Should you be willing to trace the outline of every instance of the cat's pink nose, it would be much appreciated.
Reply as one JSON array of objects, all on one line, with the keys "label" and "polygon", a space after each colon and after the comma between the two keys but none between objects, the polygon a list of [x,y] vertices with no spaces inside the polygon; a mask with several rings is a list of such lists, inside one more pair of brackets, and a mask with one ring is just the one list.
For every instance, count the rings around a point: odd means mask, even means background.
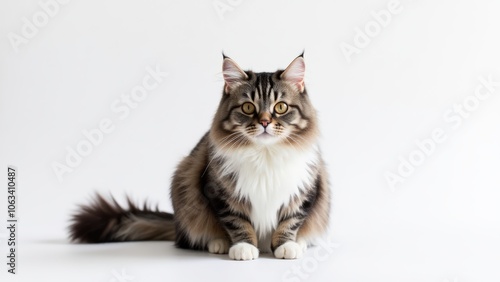
[{"label": "cat's pink nose", "polygon": [[265,129],[271,122],[272,117],[270,113],[266,112],[264,112],[259,115],[259,123],[262,124],[262,125]]},{"label": "cat's pink nose", "polygon": [[260,122],[264,128],[266,128],[270,122],[268,119],[261,119]]}]

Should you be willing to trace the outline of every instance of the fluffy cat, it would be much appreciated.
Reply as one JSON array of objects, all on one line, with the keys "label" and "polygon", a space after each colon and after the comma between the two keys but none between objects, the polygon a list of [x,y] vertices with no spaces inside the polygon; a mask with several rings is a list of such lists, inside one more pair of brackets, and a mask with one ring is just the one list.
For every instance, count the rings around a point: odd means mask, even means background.
[{"label": "fluffy cat", "polygon": [[98,194],[92,204],[82,207],[72,218],[69,235],[73,241],[91,243],[150,240],[174,240],[177,247],[192,249],[207,250],[211,253],[228,254],[232,260],[249,260],[258,258],[260,252],[272,251],[276,258],[293,259],[301,257],[310,243],[316,238],[324,234],[327,229],[330,205],[328,178],[318,145],[318,124],[315,110],[311,104],[304,83],[305,63],[301,54],[285,69],[270,73],[262,72],[243,71],[233,60],[225,56],[223,60],[223,76],[225,82],[221,99],[211,127],[187,157],[180,162],[172,178],[171,192],[174,214],[138,207],[129,200],[127,208],[122,208],[114,199],[106,200]]}]

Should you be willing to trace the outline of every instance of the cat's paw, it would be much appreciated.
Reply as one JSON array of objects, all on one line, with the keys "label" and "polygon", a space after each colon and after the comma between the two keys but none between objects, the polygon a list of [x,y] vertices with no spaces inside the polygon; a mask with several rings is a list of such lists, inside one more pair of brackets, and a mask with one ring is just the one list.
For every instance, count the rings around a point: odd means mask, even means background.
[{"label": "cat's paw", "polygon": [[297,239],[297,242],[302,249],[302,252],[305,253],[307,249],[308,245],[306,240],[302,239]]},{"label": "cat's paw", "polygon": [[225,239],[213,239],[215,240],[211,240],[208,244],[208,250],[210,253],[217,254],[224,254],[228,253],[229,249],[229,241]]},{"label": "cat's paw", "polygon": [[253,245],[248,243],[242,242],[241,242],[232,246],[229,250],[229,256],[231,259],[238,260],[250,260],[257,259],[259,255],[259,250]]},{"label": "cat's paw", "polygon": [[289,241],[276,248],[274,252],[275,257],[281,259],[296,259],[302,257],[305,248],[303,244],[298,244],[297,242]]}]

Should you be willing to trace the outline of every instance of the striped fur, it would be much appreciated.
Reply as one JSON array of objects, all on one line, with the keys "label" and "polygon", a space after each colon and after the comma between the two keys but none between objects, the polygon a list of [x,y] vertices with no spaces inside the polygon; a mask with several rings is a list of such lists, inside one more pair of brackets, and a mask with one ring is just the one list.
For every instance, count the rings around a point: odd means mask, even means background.
[{"label": "striped fur", "polygon": [[[311,242],[326,231],[330,208],[328,178],[318,145],[318,130],[316,113],[310,102],[303,80],[305,67],[303,59],[300,55],[284,70],[279,70],[273,73],[257,73],[242,70],[231,58],[224,57],[223,72],[225,83],[223,94],[211,127],[187,157],[182,160],[173,175],[171,187],[171,197],[174,209],[174,215],[138,208],[131,204],[125,209],[100,197],[91,205],[83,208],[73,219],[71,238],[77,241],[90,242],[106,242],[136,240],[175,240],[176,246],[183,248],[205,250],[215,253],[228,253],[232,259],[243,260],[256,259],[261,251],[272,251],[277,258],[291,259],[300,257]],[[277,103],[282,103],[280,109],[276,108]]]},{"label": "striped fur", "polygon": [[159,240],[171,240],[175,239],[175,228],[172,214],[149,209],[146,204],[141,208],[132,203],[131,199],[127,199],[128,205],[126,208],[121,207],[114,199],[108,200],[97,194],[91,205],[87,206],[82,206],[79,212],[73,216],[70,228],[70,238],[75,241],[86,243],[115,242],[128,241]]}]

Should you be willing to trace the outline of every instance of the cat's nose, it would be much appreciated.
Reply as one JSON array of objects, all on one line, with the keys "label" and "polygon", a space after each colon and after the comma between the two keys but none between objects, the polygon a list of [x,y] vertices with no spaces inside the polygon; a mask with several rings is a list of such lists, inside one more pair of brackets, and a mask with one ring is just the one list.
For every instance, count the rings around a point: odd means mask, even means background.
[{"label": "cat's nose", "polygon": [[266,128],[271,122],[271,118],[272,120],[271,114],[269,113],[264,112],[259,115],[259,123]]},{"label": "cat's nose", "polygon": [[260,124],[265,128],[267,127],[270,122],[270,121],[266,119],[262,119],[261,121],[260,119]]},{"label": "cat's nose", "polygon": [[272,118],[270,113],[264,112],[259,115],[259,122],[265,129],[271,122],[271,120]]}]

